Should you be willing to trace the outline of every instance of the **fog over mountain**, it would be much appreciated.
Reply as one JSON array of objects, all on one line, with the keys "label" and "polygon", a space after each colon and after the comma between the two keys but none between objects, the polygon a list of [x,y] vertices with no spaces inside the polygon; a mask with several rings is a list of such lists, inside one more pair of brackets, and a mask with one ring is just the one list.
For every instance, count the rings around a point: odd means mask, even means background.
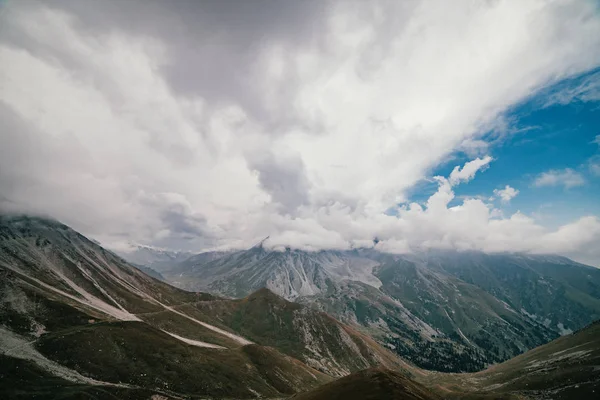
[{"label": "fog over mountain", "polygon": [[182,251],[248,248],[266,236],[265,248],[311,250],[375,247],[382,252],[405,253],[429,249],[451,249],[502,252],[558,253],[599,267],[600,259],[599,159],[597,122],[600,79],[600,20],[597,1],[490,1],[486,2],[406,1],[141,1],[56,0],[51,2],[10,0],[0,3],[0,212],[52,216],[112,249],[123,251],[132,243]]}]

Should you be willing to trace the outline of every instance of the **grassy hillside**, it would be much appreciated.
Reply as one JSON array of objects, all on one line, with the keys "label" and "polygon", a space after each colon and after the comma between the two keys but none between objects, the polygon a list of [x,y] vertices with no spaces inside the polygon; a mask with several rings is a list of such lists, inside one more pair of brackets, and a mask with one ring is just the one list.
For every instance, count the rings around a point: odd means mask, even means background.
[{"label": "grassy hillside", "polygon": [[32,362],[7,356],[0,355],[0,399],[25,400],[33,399],[40,400],[56,400],[95,399],[118,400],[124,399],[137,400],[146,400],[155,395],[156,391],[140,388],[129,388],[75,383],[51,374]]},{"label": "grassy hillside", "polygon": [[445,374],[433,373],[425,377],[419,377],[424,384],[434,388],[445,397],[460,399],[471,397],[484,396],[504,398],[518,395],[533,398],[562,400],[596,398],[600,392],[600,321],[573,334],[564,336],[545,345],[538,347],[510,360],[475,374]]},{"label": "grassy hillside", "polygon": [[408,372],[413,368],[382,347],[369,337],[346,325],[340,323],[328,315],[299,304],[287,301],[265,288],[243,299],[237,300],[226,300],[196,303],[195,307],[204,315],[211,315],[215,324],[220,323],[243,335],[254,342],[277,348],[289,355],[299,359],[311,366],[333,376],[342,376],[352,372],[382,364],[392,368],[401,368]]},{"label": "grassy hillside", "polygon": [[175,340],[160,330],[152,328],[141,322],[106,322],[44,335],[37,343],[37,349],[49,358],[88,377],[102,381],[115,382],[142,387],[163,389],[179,393],[200,394],[211,397],[252,398],[257,392],[266,397],[274,397],[295,392],[327,382],[330,378],[270,348],[252,345],[233,350],[225,349],[213,349],[190,346]]},{"label": "grassy hillside", "polygon": [[397,400],[441,400],[442,398],[418,383],[397,372],[382,368],[373,368],[355,373],[320,387],[311,391],[293,396],[291,399],[296,400],[380,400],[384,399]]}]

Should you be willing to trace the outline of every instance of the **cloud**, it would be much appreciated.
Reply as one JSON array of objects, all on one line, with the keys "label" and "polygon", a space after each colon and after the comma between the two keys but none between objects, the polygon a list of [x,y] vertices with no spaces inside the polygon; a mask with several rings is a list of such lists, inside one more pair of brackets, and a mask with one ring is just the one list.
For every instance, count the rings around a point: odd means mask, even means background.
[{"label": "cloud", "polygon": [[461,182],[467,182],[475,176],[476,172],[485,167],[492,161],[492,157],[487,156],[482,159],[478,158],[465,164],[461,169],[458,165],[454,168],[450,175],[449,180],[452,185],[455,185]]},{"label": "cloud", "polygon": [[594,159],[590,161],[588,165],[591,173],[596,176],[600,176],[600,159]]},{"label": "cloud", "polygon": [[563,186],[568,189],[575,187],[585,185],[585,180],[581,174],[569,168],[562,170],[552,170],[542,173],[534,180],[533,185],[537,187],[554,186]]},{"label": "cloud", "polygon": [[518,212],[506,218],[495,212],[493,206],[478,198],[467,198],[461,204],[449,206],[455,195],[447,179],[438,179],[439,184],[438,191],[428,199],[425,207],[415,204],[404,207],[399,211],[398,218],[389,220],[387,234],[379,235],[380,241],[376,247],[387,251],[403,253],[418,249],[442,248],[447,249],[479,250],[491,252],[516,251],[538,253],[555,253],[564,254],[598,265],[600,252],[591,244],[600,239],[600,219],[593,216],[585,217],[554,230],[548,229],[539,224],[532,218]]},{"label": "cloud", "polygon": [[567,80],[551,93],[544,99],[544,107],[548,107],[554,105],[562,105],[569,104],[573,102],[591,102],[600,101],[600,71],[593,71],[593,72],[572,80]]},{"label": "cloud", "polygon": [[[597,154],[592,156],[588,159],[586,163],[589,170],[589,173],[593,175],[594,176],[600,176],[600,154]],[[592,143],[594,143],[598,145],[600,150],[600,135],[597,135]]]},{"label": "cloud", "polygon": [[275,155],[269,152],[262,152],[252,156],[248,161],[251,169],[257,172],[261,188],[270,195],[272,201],[282,208],[281,212],[288,213],[293,213],[300,205],[305,205],[309,203],[309,189],[310,184],[305,173],[305,168],[302,159],[296,154],[290,154],[286,155],[281,153]]},{"label": "cloud", "polygon": [[494,191],[494,195],[501,199],[502,202],[506,203],[510,202],[510,200],[517,196],[519,192],[519,190],[515,189],[508,185],[506,185],[504,189],[495,189]]},{"label": "cloud", "polygon": [[[260,8],[251,3],[130,1],[122,3],[58,0],[51,3],[10,1],[2,6],[0,45],[0,205],[3,210],[50,214],[104,243],[137,243],[194,250],[211,247],[245,247],[270,234],[273,244],[303,248],[346,248],[381,237],[380,246],[399,249],[433,246],[506,250],[548,248],[527,238],[548,232],[521,214],[498,220],[491,205],[471,198],[449,208],[454,186],[471,179],[491,162],[484,134],[502,125],[504,112],[546,86],[597,68],[600,57],[600,19],[592,2],[462,2],[430,1],[388,2],[382,1],[272,2]],[[459,149],[479,157],[437,181],[441,188],[424,204],[410,204],[391,217],[386,211],[407,200],[407,192]]]}]

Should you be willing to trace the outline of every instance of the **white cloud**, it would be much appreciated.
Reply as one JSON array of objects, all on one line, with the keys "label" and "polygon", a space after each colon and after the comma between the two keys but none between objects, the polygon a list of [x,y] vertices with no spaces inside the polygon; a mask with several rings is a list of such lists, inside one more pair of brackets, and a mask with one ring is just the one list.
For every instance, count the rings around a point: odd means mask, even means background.
[{"label": "white cloud", "polygon": [[600,176],[600,161],[595,161],[597,162],[590,162],[589,164],[589,168],[591,173],[596,176]]},{"label": "white cloud", "polygon": [[351,237],[377,237],[379,241],[375,248],[386,251],[404,253],[419,249],[437,248],[471,250],[479,250],[491,252],[514,251],[541,253],[556,253],[568,255],[580,260],[598,264],[600,257],[600,250],[590,244],[600,239],[600,220],[593,216],[585,217],[554,230],[542,226],[534,219],[519,212],[504,218],[492,205],[479,198],[467,198],[459,204],[450,206],[455,197],[452,186],[446,178],[438,177],[438,191],[432,195],[424,205],[414,203],[398,208],[398,217],[381,215],[376,217],[365,215],[350,215],[349,210],[334,207],[330,207],[318,213],[317,218],[321,226],[335,226],[342,239],[335,248],[345,248],[344,243]]},{"label": "white cloud", "polygon": [[[312,39],[293,48],[284,40],[265,40],[253,50],[253,62],[236,66],[235,80],[254,90],[216,99],[203,90],[178,92],[164,74],[166,68],[183,62],[172,57],[175,43],[161,36],[131,32],[124,26],[90,32],[85,21],[49,5],[20,8],[20,1],[5,5],[0,22],[16,43],[0,40],[0,202],[2,209],[50,214],[106,243],[139,242],[164,247],[196,249],[213,246],[246,246],[270,234],[272,244],[308,248],[344,248],[380,237],[378,246],[399,249],[427,246],[512,250],[550,249],[541,238],[549,232],[521,213],[499,220],[490,205],[473,198],[449,208],[453,186],[469,180],[493,159],[489,156],[475,159],[438,180],[440,187],[424,206],[413,204],[399,210],[399,218],[383,212],[406,200],[406,192],[458,148],[481,155],[486,148],[481,136],[490,127],[501,125],[502,113],[543,86],[596,67],[600,58],[600,21],[591,2],[548,3],[541,1],[497,2],[340,2],[324,10],[325,28]],[[187,49],[201,62],[188,78],[191,87],[204,73],[213,53],[229,50],[212,42],[212,35],[197,36],[197,48]],[[253,106],[274,118],[261,119]],[[212,83],[218,87],[232,83],[225,80]]]},{"label": "white cloud", "polygon": [[519,192],[520,191],[508,185],[506,185],[504,189],[496,189],[494,190],[494,194],[499,198],[500,198],[502,202],[508,203],[512,199],[518,195]]},{"label": "white cloud", "polygon": [[544,104],[545,107],[551,106],[557,104],[564,105],[575,101],[586,102],[593,102],[600,101],[600,72],[595,72],[585,77],[574,84],[571,82],[571,85],[566,85],[561,89],[549,95]]},{"label": "white cloud", "polygon": [[585,180],[581,174],[569,168],[562,170],[552,170],[542,173],[535,179],[533,184],[537,187],[552,186],[563,186],[566,188],[571,188],[584,185],[585,184]]},{"label": "white cloud", "polygon": [[452,185],[455,185],[461,182],[467,182],[472,179],[479,170],[486,167],[492,160],[491,156],[487,156],[482,159],[478,158],[466,163],[461,169],[458,165],[454,168],[450,175],[449,180]]}]

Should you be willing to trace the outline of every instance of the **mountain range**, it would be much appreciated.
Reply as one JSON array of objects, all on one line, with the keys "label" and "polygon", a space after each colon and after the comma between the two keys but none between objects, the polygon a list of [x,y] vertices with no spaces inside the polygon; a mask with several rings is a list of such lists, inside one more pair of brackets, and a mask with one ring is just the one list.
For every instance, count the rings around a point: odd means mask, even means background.
[{"label": "mountain range", "polygon": [[[437,262],[466,254],[391,255],[368,250],[310,253],[296,251],[274,252],[259,246],[245,251],[193,256],[205,264],[191,266],[184,261],[163,272],[166,279],[180,276],[179,286],[202,284],[192,280],[210,270],[213,277],[206,285],[212,293],[182,290],[150,276],[112,252],[57,221],[23,216],[0,216],[0,397],[14,399],[130,398],[135,399],[210,399],[289,398],[302,399],[369,398],[537,398],[593,395],[599,388],[600,325],[594,324],[573,334],[566,331],[585,324],[584,309],[593,319],[595,270],[562,258],[507,255],[489,256],[494,260],[513,260],[505,276],[483,254],[467,254],[473,260],[486,261],[485,280],[475,272],[477,263],[460,262],[463,267]],[[521,269],[543,276],[550,294],[540,299],[557,299],[555,309],[527,301],[533,297],[515,290]],[[499,354],[498,359],[523,350],[556,337],[561,331],[565,336],[488,369],[476,373],[450,374],[419,368],[428,361],[438,370],[476,369],[493,362],[489,354]],[[272,270],[280,274],[287,265],[289,276],[271,281]],[[226,272],[235,260],[237,267]],[[261,288],[259,281],[269,276]]]},{"label": "mountain range", "polygon": [[[150,388],[164,394],[176,393],[235,398],[282,396],[319,385],[336,377],[368,367],[383,364],[392,368],[409,367],[406,363],[368,337],[326,315],[301,305],[291,303],[263,291],[241,300],[229,300],[202,293],[192,293],[181,290],[148,276],[119,257],[59,222],[27,217],[0,217],[0,320],[0,349],[7,364],[33,371],[41,371],[77,384],[100,385],[111,390],[138,390]],[[261,314],[261,320],[241,318]],[[283,323],[285,330],[272,325]]]},{"label": "mountain range", "polygon": [[143,266],[158,272],[162,271],[165,268],[170,268],[175,263],[182,262],[187,260],[194,255],[194,253],[183,251],[175,251],[156,247],[137,244],[129,244],[128,249],[124,250],[116,251],[116,254],[127,259],[131,263],[137,266]]},{"label": "mountain range", "polygon": [[309,252],[297,250],[273,251],[258,245],[247,250],[225,253],[202,253],[163,271],[164,278],[174,285],[187,290],[198,290],[229,297],[242,297],[264,287],[287,299],[327,313],[375,339],[401,356],[424,368],[450,372],[471,372],[508,359],[560,336],[581,328],[600,318],[600,270],[558,256],[514,254],[488,254],[477,252],[433,251],[406,255],[385,254],[372,249]]}]

